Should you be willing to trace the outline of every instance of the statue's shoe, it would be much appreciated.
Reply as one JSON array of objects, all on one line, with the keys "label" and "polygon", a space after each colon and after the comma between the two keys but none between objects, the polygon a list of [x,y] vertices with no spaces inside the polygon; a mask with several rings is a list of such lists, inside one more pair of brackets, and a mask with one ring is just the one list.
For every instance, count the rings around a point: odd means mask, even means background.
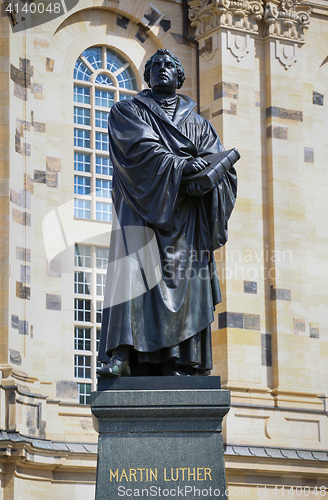
[{"label": "statue's shoe", "polygon": [[164,363],[162,374],[164,376],[189,376],[189,375],[180,370],[180,368],[178,364],[176,363],[168,364],[170,365]]},{"label": "statue's shoe", "polygon": [[107,364],[101,368],[97,369],[96,374],[102,377],[121,377],[119,376],[127,377],[131,375],[131,371],[129,365],[129,360],[122,361],[114,357],[112,357],[108,364]]}]

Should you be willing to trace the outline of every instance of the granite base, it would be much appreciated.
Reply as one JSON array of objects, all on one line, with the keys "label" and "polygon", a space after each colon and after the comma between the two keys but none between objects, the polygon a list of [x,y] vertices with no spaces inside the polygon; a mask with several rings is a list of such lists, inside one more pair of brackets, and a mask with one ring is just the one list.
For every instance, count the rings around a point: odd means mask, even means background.
[{"label": "granite base", "polygon": [[96,500],[116,500],[121,498],[162,497],[171,499],[181,497],[189,500],[215,498],[226,499],[226,484],[224,464],[222,432],[222,420],[229,410],[230,392],[226,390],[220,390],[220,377],[133,377],[112,380],[108,379],[100,383],[107,389],[92,393],[91,404],[95,429],[99,432]]}]

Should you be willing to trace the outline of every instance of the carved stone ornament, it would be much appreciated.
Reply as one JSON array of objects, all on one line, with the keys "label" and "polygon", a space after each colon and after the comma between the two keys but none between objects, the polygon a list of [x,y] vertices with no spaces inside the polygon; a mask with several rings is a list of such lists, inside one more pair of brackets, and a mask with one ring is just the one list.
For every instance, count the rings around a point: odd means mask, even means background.
[{"label": "carved stone ornament", "polygon": [[230,50],[233,55],[239,63],[249,52],[249,42],[250,34],[233,34],[229,31],[227,34],[227,46]]},{"label": "carved stone ornament", "polygon": [[294,43],[284,44],[277,40],[275,41],[276,45],[276,57],[284,67],[286,71],[287,70],[297,61],[297,44]]},{"label": "carved stone ornament", "polygon": [[270,0],[265,5],[263,20],[266,26],[265,35],[266,36],[280,37],[302,42],[304,39],[304,30],[309,28],[310,18],[308,11],[310,10],[310,6],[300,6],[300,0]]},{"label": "carved stone ornament", "polygon": [[253,33],[258,33],[258,21],[260,21],[264,12],[262,0],[189,0],[189,17],[191,25],[196,28],[195,35],[196,39],[207,33],[222,27],[229,28],[234,28]]}]

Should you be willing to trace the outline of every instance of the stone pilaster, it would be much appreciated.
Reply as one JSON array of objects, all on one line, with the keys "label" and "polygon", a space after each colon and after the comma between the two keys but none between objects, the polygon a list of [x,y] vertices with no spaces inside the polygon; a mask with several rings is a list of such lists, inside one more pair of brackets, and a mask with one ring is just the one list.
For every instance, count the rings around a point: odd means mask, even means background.
[{"label": "stone pilaster", "polygon": [[298,382],[291,380],[288,359],[284,356],[293,333],[293,320],[304,306],[298,299],[294,303],[298,269],[293,262],[293,253],[297,251],[290,243],[290,234],[296,233],[295,241],[300,241],[302,215],[297,204],[297,193],[302,191],[304,139],[301,130],[303,119],[303,90],[300,76],[302,69],[302,48],[310,21],[309,13],[310,7],[297,0],[248,1],[220,0],[189,0],[189,18],[200,47],[201,113],[211,120],[226,148],[237,147],[243,156],[236,166],[239,177],[239,191],[236,207],[229,224],[229,241],[225,248],[217,254],[219,274],[223,296],[213,328],[214,374],[220,375],[224,386],[230,389],[247,388],[258,392],[273,388],[275,394],[281,390],[311,390],[300,370]]}]

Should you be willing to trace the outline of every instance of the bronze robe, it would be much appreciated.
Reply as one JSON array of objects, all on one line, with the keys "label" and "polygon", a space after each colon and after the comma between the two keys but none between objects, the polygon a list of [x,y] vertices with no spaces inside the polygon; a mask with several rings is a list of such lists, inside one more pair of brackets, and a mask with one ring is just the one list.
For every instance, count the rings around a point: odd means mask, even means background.
[{"label": "bronze robe", "polygon": [[180,186],[185,162],[193,157],[219,152],[224,149],[212,125],[205,119],[194,112],[195,102],[180,94],[175,114],[172,121],[150,96],[150,90],[144,90],[132,99],[119,102],[113,106],[109,119],[109,133],[110,155],[113,166],[113,228],[111,237],[100,346],[98,360],[107,363],[112,350],[120,345],[131,345],[137,353],[137,362],[160,363],[174,357],[181,364],[189,364],[208,371],[212,366],[210,325],[214,318],[215,305],[222,300],[212,251],[227,243],[227,223],[235,203],[237,183],[235,169],[231,168],[220,180],[213,190],[201,197],[189,196]]}]

